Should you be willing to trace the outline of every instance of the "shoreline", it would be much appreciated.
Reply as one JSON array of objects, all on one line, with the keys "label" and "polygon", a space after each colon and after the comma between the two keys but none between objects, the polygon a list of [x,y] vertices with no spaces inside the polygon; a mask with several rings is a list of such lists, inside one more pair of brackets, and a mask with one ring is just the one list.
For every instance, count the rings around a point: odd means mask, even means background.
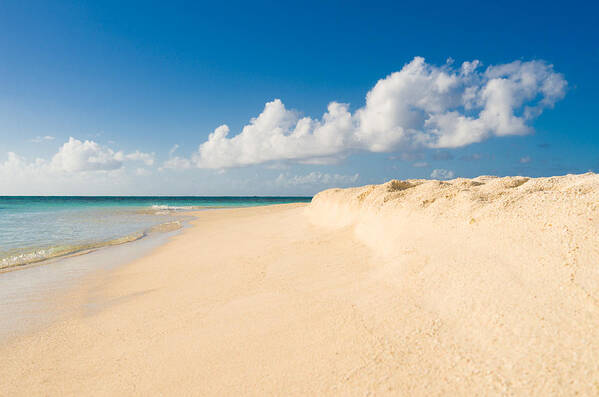
[{"label": "shoreline", "polygon": [[[261,206],[215,207],[199,207],[172,214],[178,218],[150,227],[133,239],[125,239],[129,236],[120,237],[93,248],[79,250],[66,254],[39,260],[25,264],[5,267],[0,269],[0,301],[10,310],[0,313],[0,345],[12,339],[38,331],[43,327],[60,320],[66,311],[53,311],[45,301],[53,301],[60,300],[73,311],[73,307],[78,308],[76,303],[65,301],[64,297],[72,297],[73,292],[85,286],[89,281],[96,282],[108,272],[151,254],[154,250],[167,243],[173,237],[191,227],[190,222],[196,219],[203,211],[225,210],[263,207]],[[9,273],[13,275],[9,278],[1,278]],[[173,224],[178,224],[176,228],[167,227]],[[39,316],[39,319],[31,319],[32,315]],[[12,285],[18,285],[22,288],[11,288]],[[173,207],[163,210],[174,211]],[[264,206],[280,205],[282,204],[271,204]],[[30,275],[26,271],[37,273]],[[27,315],[22,315],[23,310]],[[48,269],[36,269],[46,267]],[[18,300],[18,305],[14,305]]]},{"label": "shoreline", "polygon": [[[115,268],[149,254],[160,245],[167,243],[170,238],[181,232],[186,227],[184,222],[178,229],[145,235],[137,239],[117,244],[105,245],[100,247],[51,258],[23,265],[0,269],[0,300],[5,308],[0,315],[0,344],[27,334],[33,333],[48,325],[60,320],[67,311],[73,311],[77,305],[64,299],[88,280],[101,277]],[[53,310],[52,305],[58,300],[65,303],[61,305],[70,309]]]},{"label": "shoreline", "polygon": [[500,178],[484,177],[446,181],[392,181],[385,184],[320,192],[310,204],[291,204],[200,212],[187,228],[147,254],[81,284],[58,302],[77,302],[79,310],[48,327],[0,345],[0,365],[7,369],[0,380],[0,394],[95,395],[201,394],[206,395],[296,395],[499,394],[532,395],[592,393],[598,392],[599,314],[596,297],[599,293],[599,175],[587,174],[548,178]]},{"label": "shoreline", "polygon": [[[8,234],[0,240],[0,273],[19,269],[39,262],[44,263],[56,258],[61,258],[92,251],[100,248],[134,241],[154,232],[180,224],[180,219],[184,219],[185,213],[210,209],[243,207],[282,202],[304,202],[312,198],[304,197],[207,197],[199,196],[187,197],[165,196],[156,197],[146,196],[0,196],[0,208],[8,221],[0,223],[5,231],[22,230],[21,234],[28,235],[27,227],[31,227],[41,233],[44,237],[24,239],[18,236]],[[107,216],[112,217],[111,221],[118,226],[107,233],[105,227],[99,229],[95,219],[102,219]],[[64,234],[65,230],[74,229],[81,225],[82,218],[91,219],[73,235]],[[36,229],[36,224],[47,225],[41,231]],[[42,219],[31,217],[38,211]],[[55,235],[55,230],[61,230],[63,234]],[[53,225],[54,219],[60,219],[59,223]]]},{"label": "shoreline", "polygon": [[[132,243],[151,236],[158,233],[166,233],[183,228],[186,220],[184,213],[172,215],[180,217],[179,219],[171,220],[151,226],[143,230],[137,231],[107,240],[102,240],[83,244],[67,246],[63,246],[61,250],[49,256],[41,257],[37,256],[39,252],[54,249],[59,247],[42,248],[33,251],[20,253],[19,256],[27,256],[32,257],[25,262],[18,262],[0,266],[0,274],[21,270],[37,266],[47,265],[62,260],[78,256],[89,254],[112,247]],[[11,259],[11,256],[0,259],[0,263],[7,260]],[[16,257],[15,253],[12,258]]]}]

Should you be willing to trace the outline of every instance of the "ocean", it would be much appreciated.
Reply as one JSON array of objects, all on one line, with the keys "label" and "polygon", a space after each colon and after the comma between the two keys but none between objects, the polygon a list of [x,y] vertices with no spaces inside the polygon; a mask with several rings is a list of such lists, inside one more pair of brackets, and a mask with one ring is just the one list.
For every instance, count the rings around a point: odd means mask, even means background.
[{"label": "ocean", "polygon": [[217,208],[257,206],[310,201],[312,197],[96,197],[77,197],[73,196],[53,197],[0,196],[0,271],[63,256],[90,251],[106,246],[116,245],[140,239],[150,234],[174,230],[182,226],[186,212],[191,210]]}]

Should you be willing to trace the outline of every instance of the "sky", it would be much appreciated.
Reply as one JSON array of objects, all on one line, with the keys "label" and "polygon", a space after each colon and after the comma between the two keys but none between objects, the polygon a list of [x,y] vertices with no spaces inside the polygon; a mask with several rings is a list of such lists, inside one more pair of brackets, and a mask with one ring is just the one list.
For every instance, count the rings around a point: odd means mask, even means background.
[{"label": "sky", "polygon": [[351,2],[237,2],[15,1],[0,1],[0,195],[311,195],[326,188],[381,183],[391,179],[424,178],[446,179],[482,175],[522,175],[535,177],[599,171],[599,136],[597,129],[599,102],[599,6],[590,2]]}]

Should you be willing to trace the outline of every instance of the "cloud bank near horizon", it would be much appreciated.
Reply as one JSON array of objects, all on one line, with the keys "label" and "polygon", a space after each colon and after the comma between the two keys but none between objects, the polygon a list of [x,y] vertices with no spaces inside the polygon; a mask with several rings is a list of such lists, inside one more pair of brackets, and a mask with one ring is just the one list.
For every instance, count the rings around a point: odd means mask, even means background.
[{"label": "cloud bank near horizon", "polygon": [[493,136],[524,135],[533,132],[530,122],[541,114],[544,109],[550,108],[565,95],[567,83],[562,74],[556,73],[551,65],[541,60],[524,62],[519,61],[487,67],[483,71],[479,61],[465,62],[457,68],[450,62],[442,66],[428,65],[423,57],[416,57],[400,70],[378,81],[367,94],[365,105],[352,113],[348,104],[331,102],[321,118],[301,117],[298,111],[287,109],[279,98],[266,103],[263,111],[246,125],[239,134],[231,137],[228,125],[222,125],[215,129],[190,158],[173,157],[163,164],[163,168],[220,168],[239,167],[275,161],[289,161],[312,164],[334,163],[354,151],[387,152],[399,149],[422,148],[456,148],[483,141]]},{"label": "cloud bank near horizon", "polygon": [[58,150],[50,160],[38,158],[33,161],[29,161],[13,152],[9,152],[6,160],[0,164],[0,176],[5,180],[19,178],[33,178],[42,176],[49,177],[102,172],[104,173],[117,171],[123,168],[125,163],[132,162],[142,163],[146,166],[153,166],[156,154],[137,151],[127,154],[122,151],[116,151],[90,140],[83,141],[70,137]]}]

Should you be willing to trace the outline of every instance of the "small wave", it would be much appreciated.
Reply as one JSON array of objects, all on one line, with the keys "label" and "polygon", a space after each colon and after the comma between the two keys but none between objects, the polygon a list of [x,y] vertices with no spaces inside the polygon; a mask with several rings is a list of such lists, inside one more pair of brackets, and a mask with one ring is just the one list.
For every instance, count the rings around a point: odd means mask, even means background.
[{"label": "small wave", "polygon": [[137,213],[143,214],[158,215],[172,215],[173,213],[187,211],[202,209],[208,208],[204,206],[182,206],[160,205],[151,205],[153,206],[138,209]]},{"label": "small wave", "polygon": [[160,205],[152,205],[151,209],[158,210],[175,210],[173,211],[182,210],[190,210],[202,208],[204,207],[199,206],[180,206]]},{"label": "small wave", "polygon": [[56,246],[44,248],[31,249],[30,251],[14,253],[0,259],[0,272],[14,267],[23,266],[51,259],[77,254],[86,253],[104,247],[117,245],[138,240],[145,236],[145,232],[139,232],[106,241],[74,245],[70,245]]},{"label": "small wave", "polygon": [[124,236],[104,241],[74,245],[67,245],[39,248],[33,248],[28,251],[22,252],[16,252],[5,254],[5,256],[0,258],[0,272],[11,270],[14,268],[33,264],[52,259],[88,253],[104,247],[113,246],[131,242],[138,240],[150,234],[157,233],[163,233],[177,230],[182,227],[181,221],[173,221],[155,225],[144,231],[134,233]]}]

